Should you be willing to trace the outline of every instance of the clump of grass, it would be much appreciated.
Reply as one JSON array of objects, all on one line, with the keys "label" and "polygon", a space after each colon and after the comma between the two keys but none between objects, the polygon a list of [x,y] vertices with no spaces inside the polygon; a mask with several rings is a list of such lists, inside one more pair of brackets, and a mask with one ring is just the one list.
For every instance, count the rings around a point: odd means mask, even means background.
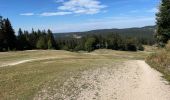
[{"label": "clump of grass", "polygon": [[165,79],[167,79],[170,83],[170,40],[166,46],[166,48],[158,50],[157,52],[152,54],[148,57],[147,58],[146,60],[148,64],[149,64],[154,68],[164,74]]}]

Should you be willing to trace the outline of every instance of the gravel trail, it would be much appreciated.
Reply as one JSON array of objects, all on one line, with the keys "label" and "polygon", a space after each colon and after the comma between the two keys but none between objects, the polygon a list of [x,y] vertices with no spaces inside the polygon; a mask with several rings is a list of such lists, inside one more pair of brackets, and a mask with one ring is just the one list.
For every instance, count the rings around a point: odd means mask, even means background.
[{"label": "gravel trail", "polygon": [[102,67],[95,69],[88,70],[81,73],[81,77],[77,79],[78,78],[73,78],[67,80],[61,88],[62,93],[57,93],[57,89],[55,94],[50,94],[49,90],[44,89],[33,99],[38,100],[47,100],[45,99],[52,100],[56,99],[67,100],[170,100],[170,87],[166,81],[162,78],[162,74],[157,71],[153,69],[143,61],[141,60],[128,60],[130,61],[125,61],[121,63],[120,62],[116,64],[112,63],[112,65],[110,64],[103,64]]}]

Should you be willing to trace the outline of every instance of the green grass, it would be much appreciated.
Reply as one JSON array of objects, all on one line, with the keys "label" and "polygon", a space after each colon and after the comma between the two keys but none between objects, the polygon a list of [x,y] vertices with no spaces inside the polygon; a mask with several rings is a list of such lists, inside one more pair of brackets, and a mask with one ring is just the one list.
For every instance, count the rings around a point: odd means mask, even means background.
[{"label": "green grass", "polygon": [[42,51],[30,51],[12,52],[0,53],[0,64],[4,63],[13,62],[25,59],[39,58],[52,57],[58,57],[55,59],[44,60],[38,61],[34,61],[21,64],[13,66],[1,67],[0,70],[0,99],[5,100],[16,100],[14,99],[23,100],[28,100],[33,99],[37,93],[45,87],[48,86],[55,86],[56,89],[58,89],[62,86],[64,82],[72,76],[76,75],[82,72],[82,71],[100,67],[103,63],[119,62],[131,59],[143,59],[149,54],[145,52],[126,52],[122,51],[104,50],[98,50],[91,53],[75,53],[64,51],[46,51],[40,50]]}]

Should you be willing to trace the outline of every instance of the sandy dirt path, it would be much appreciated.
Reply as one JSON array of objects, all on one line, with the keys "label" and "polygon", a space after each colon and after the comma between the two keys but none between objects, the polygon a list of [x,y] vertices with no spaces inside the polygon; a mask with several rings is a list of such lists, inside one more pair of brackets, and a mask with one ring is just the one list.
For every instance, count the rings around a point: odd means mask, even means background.
[{"label": "sandy dirt path", "polygon": [[[83,77],[86,77],[82,80],[90,81],[93,82],[89,84],[93,84],[94,88],[89,88],[85,90],[80,93],[77,99],[80,100],[90,100],[94,99],[101,100],[170,100],[170,87],[167,82],[163,79],[161,78],[161,74],[149,66],[143,61],[137,60],[132,60],[134,61],[129,61],[125,62],[121,68],[118,68],[115,72],[115,69],[107,68],[103,68],[97,71],[97,72],[88,73]],[[98,82],[94,81],[98,79]],[[96,78],[96,79],[93,78],[97,77]]]},{"label": "sandy dirt path", "polygon": [[59,59],[66,58],[75,57],[73,56],[66,56],[62,57],[49,57],[39,58],[35,58],[23,60],[10,62],[11,63],[0,64],[0,67],[13,66],[25,63],[30,62],[38,61],[45,60]]},{"label": "sandy dirt path", "polygon": [[109,65],[111,64],[104,64],[103,67],[98,68],[94,70],[90,70],[82,72],[81,77],[77,79],[78,78],[72,78],[65,82],[63,86],[60,90],[63,92],[61,93],[57,93],[56,89],[56,93],[51,95],[49,91],[45,89],[44,89],[33,99],[38,100],[47,100],[45,99],[51,100],[55,99],[68,100],[170,100],[170,87],[166,81],[162,78],[162,74],[148,66],[144,61],[140,60],[131,60],[129,61],[125,61],[125,62]]}]

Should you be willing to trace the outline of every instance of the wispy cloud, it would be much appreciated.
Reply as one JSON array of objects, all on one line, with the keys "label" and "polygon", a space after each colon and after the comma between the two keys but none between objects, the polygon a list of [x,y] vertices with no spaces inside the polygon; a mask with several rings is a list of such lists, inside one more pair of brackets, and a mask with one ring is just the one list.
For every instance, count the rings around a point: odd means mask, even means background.
[{"label": "wispy cloud", "polygon": [[59,16],[72,14],[72,12],[45,12],[38,15],[42,16]]},{"label": "wispy cloud", "polygon": [[23,13],[19,15],[26,16],[38,15],[41,16],[60,16],[74,14],[96,14],[101,12],[105,12],[101,10],[105,8],[108,6],[101,4],[102,3],[98,0],[67,0],[69,1],[61,0],[57,0],[54,2],[58,3],[62,3],[60,4],[62,5],[57,8],[56,12],[44,12],[39,14],[29,13]]},{"label": "wispy cloud", "polygon": [[19,15],[24,16],[32,16],[36,14],[32,13],[22,13]]},{"label": "wispy cloud", "polygon": [[54,2],[58,3],[62,3],[66,0],[57,0]]},{"label": "wispy cloud", "polygon": [[65,11],[69,11],[75,14],[96,14],[102,11],[100,10],[106,7],[106,5],[102,5],[100,1],[96,0],[70,0],[66,2],[63,2],[63,5],[58,7],[58,10]]},{"label": "wispy cloud", "polygon": [[154,13],[158,12],[158,8],[153,8],[146,11],[147,12]]}]

